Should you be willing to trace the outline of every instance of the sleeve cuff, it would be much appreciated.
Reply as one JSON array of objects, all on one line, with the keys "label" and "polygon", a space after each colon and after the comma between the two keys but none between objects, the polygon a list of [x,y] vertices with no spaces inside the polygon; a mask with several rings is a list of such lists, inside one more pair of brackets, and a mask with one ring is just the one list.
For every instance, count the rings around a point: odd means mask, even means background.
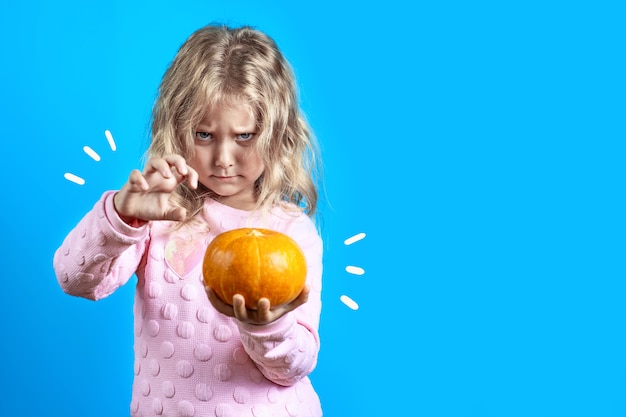
[{"label": "sleeve cuff", "polygon": [[113,199],[116,192],[114,191],[110,191],[104,194],[104,215],[115,231],[129,237],[141,237],[145,235],[147,230],[147,222],[136,227],[129,225],[121,219],[114,206]]},{"label": "sleeve cuff", "polygon": [[265,325],[257,325],[246,323],[242,323],[238,322],[239,330],[253,337],[269,337],[275,335],[285,335],[292,329],[295,324],[295,316],[291,311],[275,321]]}]

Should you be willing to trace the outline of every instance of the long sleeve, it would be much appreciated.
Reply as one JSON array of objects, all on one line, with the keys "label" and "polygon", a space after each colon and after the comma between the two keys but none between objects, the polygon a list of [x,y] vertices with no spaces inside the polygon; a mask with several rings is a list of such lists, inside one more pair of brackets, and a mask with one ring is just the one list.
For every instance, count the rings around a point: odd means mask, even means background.
[{"label": "long sleeve", "polygon": [[59,285],[68,294],[95,300],[106,297],[128,281],[138,268],[147,244],[148,226],[137,228],[130,227],[121,220],[115,211],[113,204],[114,191],[105,192],[92,209],[84,216],[73,230],[67,235],[59,249],[54,254],[53,265]]},{"label": "long sleeve", "polygon": [[[218,415],[259,416],[322,415],[319,399],[307,375],[315,368],[319,349],[318,329],[321,307],[322,243],[313,223],[304,215],[292,215],[277,209],[269,213],[253,213],[225,206],[211,199],[206,199],[202,222],[179,230],[169,222],[153,221],[139,228],[131,228],[118,217],[113,205],[113,192],[107,192],[68,235],[54,257],[54,268],[60,285],[67,293],[95,300],[108,296],[136,274],[138,279],[134,299],[134,375],[130,415]],[[244,325],[232,318],[218,313],[204,293],[201,263],[205,248],[216,235],[238,227],[269,227],[289,235],[299,243],[307,260],[307,282],[311,289],[308,302],[267,326]]]},{"label": "long sleeve", "polygon": [[311,223],[307,228],[308,232],[303,240],[300,236],[293,236],[299,243],[307,259],[307,282],[311,289],[307,303],[301,306],[272,323],[264,326],[259,326],[248,324],[238,324],[243,345],[249,355],[266,378],[280,385],[289,386],[294,384],[312,372],[316,365],[320,346],[318,330],[321,306],[322,245],[320,240]]}]

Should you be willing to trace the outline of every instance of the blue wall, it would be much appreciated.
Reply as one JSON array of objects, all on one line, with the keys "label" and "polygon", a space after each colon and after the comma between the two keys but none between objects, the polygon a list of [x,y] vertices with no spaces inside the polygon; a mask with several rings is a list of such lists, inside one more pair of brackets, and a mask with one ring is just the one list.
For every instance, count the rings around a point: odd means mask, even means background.
[{"label": "blue wall", "polygon": [[[326,245],[322,349],[319,365],[312,377],[328,417],[384,415],[514,417],[626,417],[626,11],[625,1],[383,1],[345,5],[340,2],[189,1],[112,1],[94,5],[73,0],[20,2],[2,0],[0,7],[0,143],[4,169],[0,225],[5,237],[0,308],[3,336],[0,345],[0,415],[128,416],[132,371],[132,283],[98,304],[64,295],[53,278],[52,255],[66,233],[105,190],[121,187],[131,168],[139,167],[148,138],[148,118],[159,80],[178,47],[191,32],[208,22],[255,25],[275,38],[295,68],[301,91],[302,105],[323,146],[326,177],[322,232]],[[86,180],[82,187],[63,178],[68,171]],[[97,163],[82,151],[89,144],[102,158]],[[345,246],[344,240],[363,231],[364,240]],[[360,308],[351,310],[339,298],[347,294]],[[104,136],[110,129],[118,149],[112,151]],[[345,266],[363,267],[364,275],[347,274]]]}]

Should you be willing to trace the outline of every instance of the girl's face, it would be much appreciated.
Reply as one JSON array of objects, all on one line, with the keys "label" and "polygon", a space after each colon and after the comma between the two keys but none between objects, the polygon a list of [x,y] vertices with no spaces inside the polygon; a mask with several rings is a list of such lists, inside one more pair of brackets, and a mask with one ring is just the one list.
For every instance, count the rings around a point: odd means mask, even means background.
[{"label": "girl's face", "polygon": [[197,126],[195,136],[194,157],[187,163],[199,173],[199,182],[216,194],[220,196],[220,202],[234,208],[245,210],[252,210],[256,204],[255,181],[264,173],[265,166],[261,159],[256,147],[257,133],[256,120],[248,104],[242,101],[233,100],[224,105],[217,105],[210,108],[203,120]]}]

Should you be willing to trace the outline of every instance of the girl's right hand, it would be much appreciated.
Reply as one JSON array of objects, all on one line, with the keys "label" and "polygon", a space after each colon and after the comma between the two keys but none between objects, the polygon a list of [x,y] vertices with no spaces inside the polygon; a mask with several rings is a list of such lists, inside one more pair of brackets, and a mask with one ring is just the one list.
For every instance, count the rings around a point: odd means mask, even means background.
[{"label": "girl's right hand", "polygon": [[119,192],[115,195],[113,200],[115,208],[122,219],[129,224],[134,221],[167,220],[181,221],[185,218],[186,212],[184,208],[173,206],[170,202],[170,197],[172,193],[180,183],[186,180],[190,188],[196,189],[198,185],[198,173],[186,163],[185,159],[178,155],[169,154],[162,157],[154,157],[149,159],[146,164],[143,173],[138,170],[133,170],[130,174],[128,180]]}]

